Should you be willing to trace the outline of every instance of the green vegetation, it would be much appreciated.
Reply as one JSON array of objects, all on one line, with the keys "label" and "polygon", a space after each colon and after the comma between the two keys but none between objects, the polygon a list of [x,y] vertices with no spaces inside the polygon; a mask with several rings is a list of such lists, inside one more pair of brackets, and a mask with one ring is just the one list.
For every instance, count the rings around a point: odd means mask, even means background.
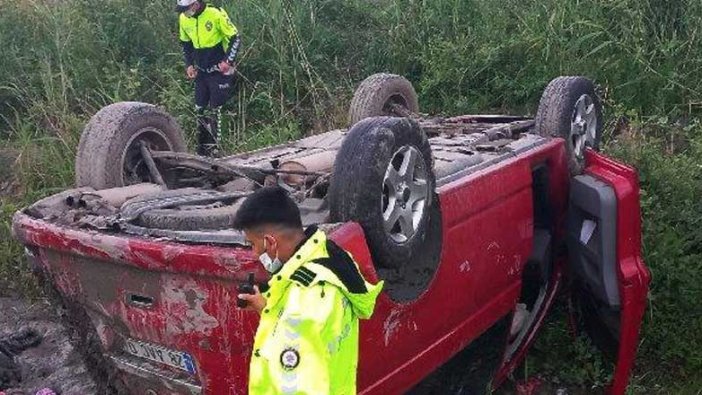
[{"label": "green vegetation", "polygon": [[[641,173],[645,259],[654,276],[632,393],[697,393],[702,386],[702,197],[702,82],[702,2],[695,0],[621,0],[599,1],[567,0],[239,0],[223,3],[243,35],[239,92],[228,110],[226,145],[230,152],[248,149],[345,124],[346,108],[355,85],[371,72],[388,71],[407,76],[416,86],[424,112],[451,114],[477,112],[533,113],[545,84],[558,75],[579,74],[591,77],[599,83],[607,117],[605,151],[637,167]],[[114,101],[135,100],[161,104],[178,117],[185,130],[193,130],[191,85],[184,77],[172,0],[0,0],[0,37],[4,51],[0,61],[0,158],[3,196],[0,229],[0,280],[6,290],[32,293],[33,286],[20,257],[21,247],[9,240],[11,213],[22,204],[69,186],[73,180],[73,157],[83,124],[101,107]],[[552,317],[527,363],[515,376],[538,374],[586,389],[607,382],[607,365],[584,339],[569,342],[562,312]]]}]

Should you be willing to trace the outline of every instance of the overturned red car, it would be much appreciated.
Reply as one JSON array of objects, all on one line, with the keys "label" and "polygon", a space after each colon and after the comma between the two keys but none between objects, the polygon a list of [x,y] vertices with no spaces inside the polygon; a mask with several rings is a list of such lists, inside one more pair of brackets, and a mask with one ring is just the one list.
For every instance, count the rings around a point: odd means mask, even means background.
[{"label": "overturned red car", "polygon": [[[634,360],[650,277],[641,257],[641,226],[637,172],[597,152],[602,130],[601,107],[592,82],[582,77],[558,77],[546,87],[535,118],[500,115],[469,115],[437,118],[420,113],[416,94],[408,80],[392,74],[376,74],[361,82],[350,107],[351,126],[264,149],[216,159],[187,154],[182,131],[173,118],[157,106],[133,102],[116,103],[100,110],[85,127],[76,158],[76,187],[44,199],[14,214],[13,234],[24,245],[32,267],[56,302],[66,307],[66,320],[103,392],[145,394],[246,394],[249,359],[258,316],[236,307],[237,290],[251,274],[261,284],[269,278],[239,232],[230,227],[241,200],[261,186],[276,184],[288,189],[300,207],[304,225],[317,225],[355,257],[366,279],[387,283],[372,319],[361,323],[358,389],[363,394],[427,393],[484,393],[500,386],[524,357],[560,290],[567,283],[578,321],[594,341],[617,360],[608,393],[624,394]],[[461,369],[445,369],[460,355]]]}]

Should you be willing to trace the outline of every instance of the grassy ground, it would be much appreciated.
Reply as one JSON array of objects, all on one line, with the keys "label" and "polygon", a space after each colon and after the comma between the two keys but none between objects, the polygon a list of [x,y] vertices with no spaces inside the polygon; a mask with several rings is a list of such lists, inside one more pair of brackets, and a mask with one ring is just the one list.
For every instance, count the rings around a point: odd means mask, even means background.
[{"label": "grassy ground", "polygon": [[[698,393],[702,380],[702,274],[702,125],[699,119],[702,112],[702,3],[694,0],[618,0],[587,2],[580,0],[375,0],[239,0],[222,2],[243,35],[238,95],[228,108],[226,146],[230,152],[248,149],[345,124],[346,107],[356,83],[373,72],[388,71],[408,76],[416,86],[423,111],[450,114],[476,112],[533,113],[544,85],[557,75],[582,74],[597,80],[607,116],[605,151],[637,167],[641,175],[645,259],[654,276],[631,393]],[[6,291],[32,293],[34,288],[20,256],[21,248],[10,239],[10,214],[23,204],[71,185],[73,178],[73,158],[82,127],[93,112],[113,101],[134,100],[158,103],[176,115],[186,130],[193,130],[192,87],[184,78],[172,0],[139,1],[135,0],[0,0],[0,34],[3,44],[0,71],[1,202],[0,235],[0,281]],[[585,339],[569,340],[562,313],[555,312],[518,377],[542,373],[550,379],[583,388],[599,387],[608,379],[608,365]]]}]

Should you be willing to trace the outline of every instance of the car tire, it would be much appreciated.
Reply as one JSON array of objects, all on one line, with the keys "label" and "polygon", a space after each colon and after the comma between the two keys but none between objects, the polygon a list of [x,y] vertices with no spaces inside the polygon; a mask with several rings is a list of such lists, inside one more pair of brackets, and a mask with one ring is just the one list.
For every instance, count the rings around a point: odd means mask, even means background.
[{"label": "car tire", "polygon": [[134,220],[134,224],[145,228],[184,231],[231,230],[237,210],[244,199],[233,199],[225,193],[214,191],[206,191],[194,188],[185,188],[183,189],[165,191],[154,194],[136,197],[126,202],[122,207],[122,212],[128,212],[130,207],[137,206],[149,201],[157,204],[166,200],[196,198],[206,196],[211,203],[198,205],[178,204],[164,208],[160,208],[144,211]]},{"label": "car tire", "polygon": [[387,107],[391,104],[399,104],[411,113],[415,113],[419,112],[419,107],[417,95],[411,83],[403,77],[398,75],[383,73],[378,73],[367,77],[359,86],[356,90],[350,105],[349,114],[350,126],[366,118],[377,116],[385,116],[402,115],[400,114],[395,114]]},{"label": "car tire", "polygon": [[150,149],[183,152],[187,150],[182,131],[173,117],[161,109],[153,105],[139,102],[119,102],[104,107],[90,119],[81,136],[76,156],[75,167],[76,186],[92,186],[95,190],[124,186],[144,182],[152,182],[147,168],[143,161],[140,151],[140,141],[145,141]]},{"label": "car tire", "polygon": [[581,174],[585,165],[584,154],[586,146],[598,151],[601,139],[603,124],[601,104],[592,81],[586,78],[577,76],[562,76],[552,80],[543,92],[535,119],[535,130],[539,135],[565,138],[569,170],[572,175]]},{"label": "car tire", "polygon": [[427,137],[416,122],[407,118],[376,117],[366,119],[356,124],[347,135],[336,157],[328,195],[331,219],[336,222],[355,221],[363,227],[375,263],[381,267],[398,268],[406,264],[414,257],[418,256],[423,248],[430,222],[430,216],[439,210],[432,210],[435,200],[434,192],[435,178],[433,173],[431,149]]}]

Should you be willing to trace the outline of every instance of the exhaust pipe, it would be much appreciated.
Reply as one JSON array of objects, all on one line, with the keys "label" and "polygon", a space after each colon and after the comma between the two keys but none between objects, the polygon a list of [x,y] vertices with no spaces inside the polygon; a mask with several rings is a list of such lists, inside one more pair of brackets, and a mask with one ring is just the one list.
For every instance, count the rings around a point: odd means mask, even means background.
[{"label": "exhaust pipe", "polygon": [[[337,153],[337,150],[328,150],[312,154],[307,156],[290,159],[280,164],[279,169],[288,171],[329,173],[332,170]],[[296,174],[281,174],[280,177],[282,181],[291,186],[298,186],[314,180],[315,176]]]}]

